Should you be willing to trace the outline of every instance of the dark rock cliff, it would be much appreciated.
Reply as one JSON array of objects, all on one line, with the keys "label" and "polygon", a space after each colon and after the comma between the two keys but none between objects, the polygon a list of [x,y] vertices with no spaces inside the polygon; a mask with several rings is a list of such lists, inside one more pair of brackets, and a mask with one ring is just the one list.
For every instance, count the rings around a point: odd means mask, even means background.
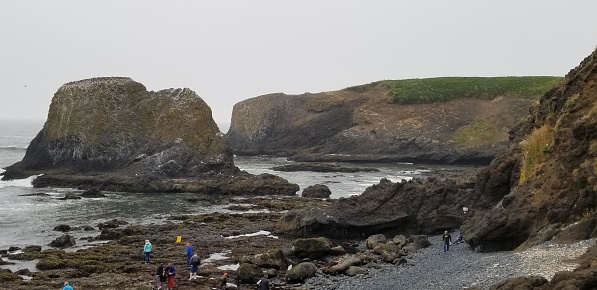
[{"label": "dark rock cliff", "polygon": [[[225,138],[213,120],[209,106],[194,92],[189,89],[168,89],[155,92],[146,90],[145,86],[129,78],[117,77],[89,79],[68,83],[59,88],[52,99],[47,120],[43,128],[29,145],[23,160],[6,168],[3,179],[12,179],[37,174],[45,174],[33,183],[37,186],[60,186],[85,187],[92,183],[100,185],[102,190],[144,191],[186,191],[211,192],[224,182],[230,184],[230,180],[215,182],[221,176],[235,176],[241,184],[253,179],[258,184],[277,184],[282,190],[281,194],[295,194],[299,186],[289,184],[281,178],[262,178],[258,180],[234,167],[232,152]],[[235,191],[223,190],[227,193],[241,193],[241,188]],[[173,178],[186,178],[190,179],[172,182]],[[268,192],[275,191],[273,186]]]},{"label": "dark rock cliff", "polygon": [[[463,98],[441,103],[406,105],[388,103],[388,87],[381,82],[364,91],[344,90],[324,93],[295,95],[275,94],[260,96],[237,103],[233,110],[230,130],[227,134],[235,154],[242,155],[262,154],[288,156],[295,161],[323,161],[327,162],[344,161],[411,162],[457,164],[488,164],[497,152],[506,149],[509,143],[507,133],[520,119],[528,115],[528,109],[534,101],[530,98],[497,97],[492,100],[484,100],[472,98]],[[472,136],[465,136],[466,140],[457,140],[458,130],[481,125],[488,127],[486,131],[494,132],[490,139],[479,140]]]},{"label": "dark rock cliff", "polygon": [[[519,247],[523,248],[553,239],[560,242],[570,242],[591,237],[597,237],[597,230],[594,214],[597,204],[597,105],[597,51],[595,51],[577,67],[569,72],[561,85],[551,90],[542,97],[540,104],[531,110],[531,115],[511,134],[513,142],[509,149],[497,157],[489,167],[480,172],[476,188],[480,200],[493,201],[498,203],[490,210],[473,210],[474,215],[464,223],[463,229],[467,240],[473,246],[487,250],[507,250]],[[547,135],[547,141],[541,141],[536,149],[528,144],[537,143],[540,135]]]}]

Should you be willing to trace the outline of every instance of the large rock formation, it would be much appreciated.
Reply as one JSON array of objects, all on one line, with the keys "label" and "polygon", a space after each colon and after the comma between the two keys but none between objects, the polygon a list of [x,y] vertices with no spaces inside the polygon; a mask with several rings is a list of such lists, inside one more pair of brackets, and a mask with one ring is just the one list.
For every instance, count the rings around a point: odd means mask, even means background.
[{"label": "large rock formation", "polygon": [[[217,187],[224,182],[230,188],[237,188],[240,183],[248,184],[253,180],[260,184],[251,186],[266,188],[270,191],[283,190],[278,194],[294,194],[299,186],[289,184],[281,178],[256,178],[241,171],[234,166],[232,153],[226,140],[213,120],[209,106],[194,92],[189,89],[168,89],[149,93],[143,85],[129,78],[113,77],[89,79],[68,83],[59,88],[52,99],[47,120],[43,128],[30,144],[22,161],[8,167],[4,173],[4,179],[20,178],[35,174],[46,174],[36,180],[34,186],[52,186],[95,187],[102,190],[148,191],[217,191]],[[236,177],[226,180],[221,176]]]},{"label": "large rock formation", "polygon": [[419,233],[429,234],[442,232],[447,229],[458,227],[464,220],[466,215],[463,211],[463,207],[468,207],[477,202],[476,195],[472,189],[473,185],[469,180],[456,181],[452,179],[429,178],[425,180],[414,180],[395,183],[384,179],[379,184],[369,187],[361,195],[339,200],[328,207],[302,210],[291,210],[282,217],[277,225],[279,231],[300,236],[324,236],[337,238],[358,237],[366,237],[370,235],[382,233],[388,235]]},{"label": "large rock formation", "polygon": [[[480,173],[476,189],[481,199],[500,201],[490,211],[473,211],[473,217],[467,220],[462,228],[466,239],[472,246],[489,250],[506,250],[531,246],[553,238],[557,241],[570,242],[591,237],[597,237],[597,224],[594,215],[597,204],[597,105],[597,51],[595,51],[576,68],[568,73],[561,85],[551,90],[542,97],[540,104],[531,110],[531,115],[512,135],[513,142],[510,148],[494,160],[489,167]],[[546,135],[544,140],[539,138]]]},{"label": "large rock formation", "polygon": [[[240,155],[282,155],[298,161],[376,161],[387,162],[394,161],[459,164],[488,164],[498,151],[505,150],[509,144],[507,131],[520,119],[528,115],[528,108],[536,101],[532,98],[498,97],[491,100],[476,98],[461,98],[446,102],[426,104],[406,105],[388,103],[388,85],[384,82],[377,82],[360,89],[351,88],[333,92],[297,95],[271,94],[248,99],[234,105],[230,129],[227,135],[232,144],[234,153]],[[483,130],[483,138],[472,133],[467,135],[466,130]]]}]

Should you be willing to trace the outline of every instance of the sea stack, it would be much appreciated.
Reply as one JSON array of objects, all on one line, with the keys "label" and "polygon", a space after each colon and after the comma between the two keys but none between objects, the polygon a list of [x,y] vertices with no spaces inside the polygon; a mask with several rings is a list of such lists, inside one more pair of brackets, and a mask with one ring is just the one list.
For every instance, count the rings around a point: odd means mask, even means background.
[{"label": "sea stack", "polygon": [[[148,91],[144,85],[126,77],[103,77],[82,80],[68,83],[59,88],[52,100],[45,125],[30,144],[22,161],[8,167],[4,173],[4,179],[22,178],[34,174],[45,174],[43,178],[38,178],[33,184],[39,186],[62,186],[71,187],[84,185],[99,184],[102,190],[145,191],[216,191],[225,176],[243,175],[234,165],[232,152],[225,138],[213,120],[210,107],[191,89],[168,89],[157,91]],[[225,180],[229,188],[234,181]],[[271,177],[264,178],[270,181],[277,178]],[[264,183],[263,177],[257,182]],[[239,187],[235,187],[239,191],[243,190]]]}]

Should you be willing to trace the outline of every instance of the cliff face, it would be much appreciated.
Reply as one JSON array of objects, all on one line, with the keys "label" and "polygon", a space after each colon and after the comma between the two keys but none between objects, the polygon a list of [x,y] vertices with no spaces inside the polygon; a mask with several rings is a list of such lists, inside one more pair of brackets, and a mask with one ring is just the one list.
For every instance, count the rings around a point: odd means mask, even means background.
[{"label": "cliff face", "polygon": [[519,119],[528,115],[528,109],[534,102],[532,98],[497,97],[491,100],[463,98],[441,103],[406,105],[388,103],[389,87],[383,82],[369,86],[364,90],[344,90],[326,93],[295,95],[274,94],[257,97],[240,102],[234,106],[230,130],[227,134],[235,154],[244,155],[264,154],[289,156],[296,161],[397,161],[435,163],[486,164],[501,150],[505,150],[509,143],[507,133]]},{"label": "cliff face", "polygon": [[77,172],[98,171],[119,171],[137,175],[162,173],[175,176],[186,176],[215,169],[224,170],[233,168],[232,156],[229,147],[212,118],[209,106],[195,93],[188,89],[170,89],[149,93],[143,85],[128,78],[95,78],[68,83],[62,86],[55,94],[49,109],[48,118],[42,130],[31,143],[23,160],[7,169],[7,175],[16,170],[36,170],[57,169]]},{"label": "cliff face", "polygon": [[597,221],[595,213],[597,201],[597,51],[595,51],[576,68],[570,71],[561,85],[551,90],[542,97],[540,104],[531,110],[531,115],[512,134],[513,143],[508,150],[493,160],[490,166],[479,173],[476,188],[480,200],[497,203],[490,211],[475,211],[473,217],[467,220],[462,228],[469,243],[474,246],[488,250],[506,250],[518,247],[524,248],[551,239],[560,242],[568,242],[597,236]]}]

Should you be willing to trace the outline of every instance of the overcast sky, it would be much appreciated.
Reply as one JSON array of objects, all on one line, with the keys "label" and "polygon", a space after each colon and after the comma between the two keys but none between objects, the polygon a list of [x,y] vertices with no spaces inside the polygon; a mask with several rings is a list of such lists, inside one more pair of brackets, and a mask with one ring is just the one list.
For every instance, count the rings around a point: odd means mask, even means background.
[{"label": "overcast sky", "polygon": [[564,75],[594,50],[597,44],[597,0],[554,1],[548,0],[524,1],[451,1],[312,0],[290,1],[273,0],[205,1],[148,1],[104,0],[100,1],[60,0],[47,1],[5,0],[0,5],[0,119],[45,119],[53,95],[63,83],[98,76],[127,76],[143,84],[150,90],[185,87],[195,90],[209,105],[217,123],[229,123],[233,105],[241,100],[273,92],[295,94],[336,90],[379,80],[455,76]]}]

